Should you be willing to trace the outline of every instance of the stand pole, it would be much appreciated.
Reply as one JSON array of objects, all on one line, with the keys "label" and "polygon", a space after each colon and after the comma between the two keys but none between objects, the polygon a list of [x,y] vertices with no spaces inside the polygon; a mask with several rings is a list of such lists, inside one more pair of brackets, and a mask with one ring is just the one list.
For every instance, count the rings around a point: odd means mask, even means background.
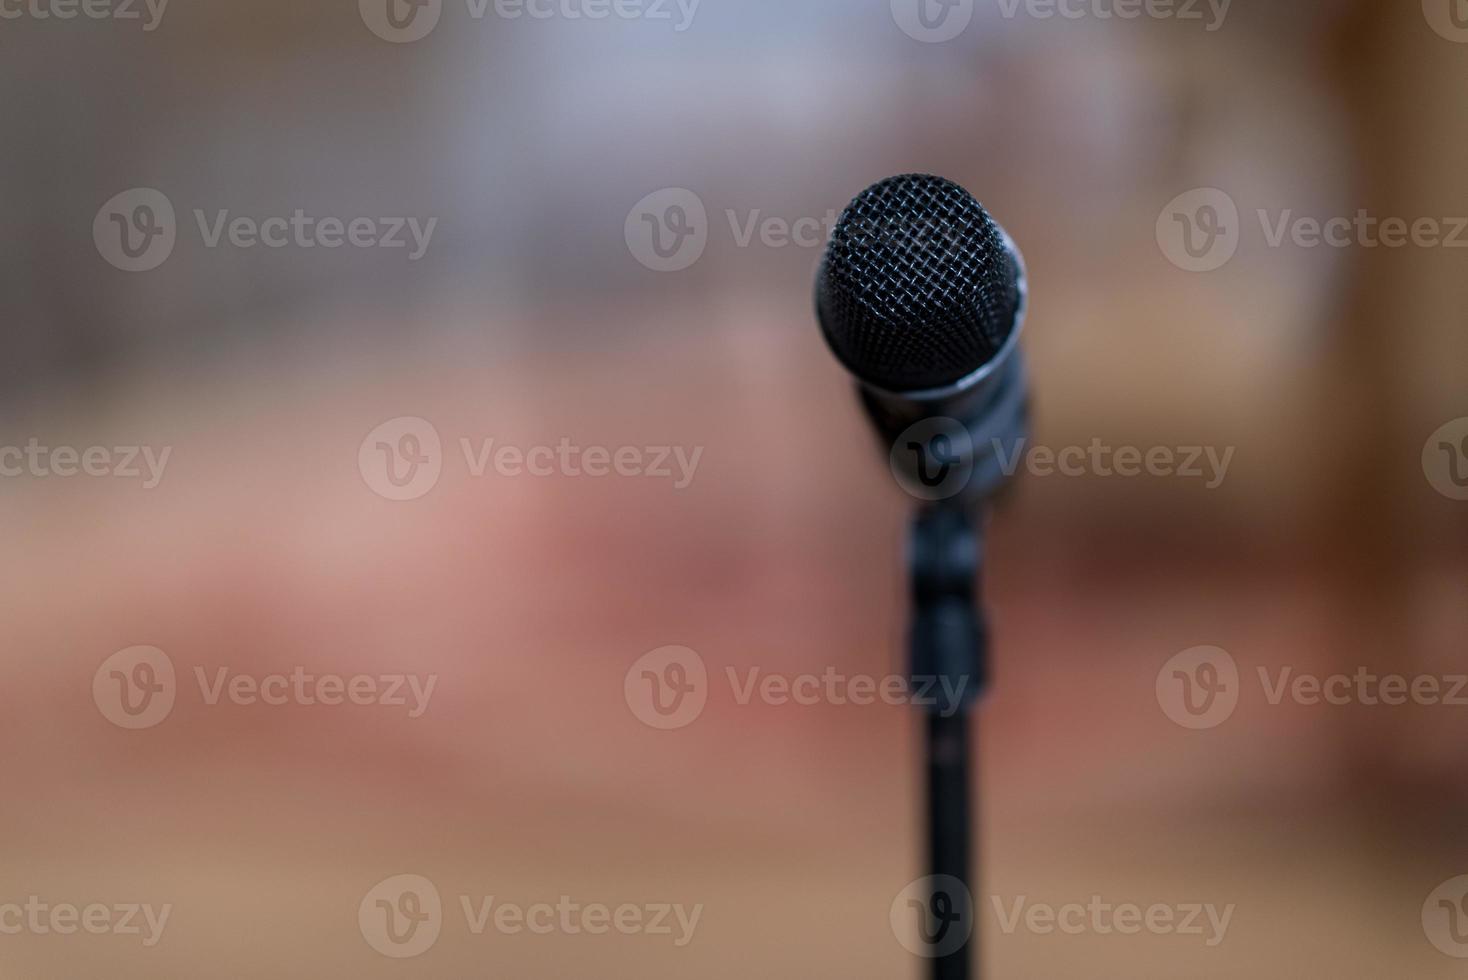
[{"label": "stand pole", "polygon": [[[929,872],[934,876],[947,876],[960,882],[972,896],[970,845],[970,756],[968,711],[962,710],[949,717],[930,715],[927,719]],[[934,980],[970,980],[971,964],[977,953],[977,936],[975,932],[956,951],[934,958],[932,974]],[[976,911],[970,899],[967,911],[963,911],[962,899],[950,896],[948,902],[952,914],[973,916]],[[940,901],[935,894],[930,900],[934,911],[941,912],[936,903]]]},{"label": "stand pole", "polygon": [[981,563],[979,537],[965,509],[936,507],[919,512],[913,524],[910,557],[913,611],[910,636],[911,672],[915,693],[927,692],[925,725],[928,862],[932,885],[923,937],[932,955],[932,980],[970,980],[977,957],[977,908],[971,852],[972,815],[970,795],[971,773],[970,712],[987,685],[987,630],[976,601]]}]

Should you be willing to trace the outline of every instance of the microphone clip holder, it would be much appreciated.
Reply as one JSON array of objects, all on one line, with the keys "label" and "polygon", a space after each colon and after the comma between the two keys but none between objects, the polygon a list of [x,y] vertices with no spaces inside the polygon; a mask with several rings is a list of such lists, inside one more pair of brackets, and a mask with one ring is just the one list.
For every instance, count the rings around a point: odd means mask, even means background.
[{"label": "microphone clip holder", "polygon": [[920,701],[930,713],[945,715],[968,712],[987,689],[989,676],[987,624],[978,603],[982,558],[981,536],[967,507],[932,506],[921,509],[913,518],[908,545],[911,612],[909,631],[910,676],[915,690],[928,689],[931,696]]}]

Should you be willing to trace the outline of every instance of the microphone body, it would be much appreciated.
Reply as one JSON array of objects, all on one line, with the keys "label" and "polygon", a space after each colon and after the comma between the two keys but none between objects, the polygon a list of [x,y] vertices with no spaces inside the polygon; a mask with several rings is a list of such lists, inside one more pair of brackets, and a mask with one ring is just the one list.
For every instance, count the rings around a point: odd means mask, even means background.
[{"label": "microphone body", "polygon": [[[879,182],[855,198],[838,221],[816,284],[817,317],[831,350],[856,378],[859,398],[903,485],[927,500],[961,505],[981,501],[998,491],[1028,430],[1028,378],[1019,341],[1027,307],[1028,285],[1024,262],[1013,240],[964,189],[949,181],[925,175],[908,175]],[[937,487],[932,474],[951,472],[955,466],[968,474],[962,485]]]},{"label": "microphone body", "polygon": [[914,515],[907,557],[910,585],[909,661],[914,681],[939,679],[946,696],[928,705],[924,721],[928,869],[927,915],[961,908],[955,935],[926,940],[931,980],[970,980],[978,959],[973,896],[972,709],[989,684],[989,629],[977,599],[983,567],[983,527],[970,506],[997,492],[1007,476],[1028,426],[1028,383],[1019,341],[1027,302],[1025,266],[1012,240],[972,196],[953,182],[927,175],[906,175],[878,182],[853,200],[837,223],[817,280],[816,305],[820,326],[832,351],[856,378],[859,397],[903,487],[926,502]]},{"label": "microphone body", "polygon": [[[964,487],[945,502],[962,506],[983,501],[998,492],[1013,472],[1013,460],[1029,430],[1029,382],[1023,351],[1019,342],[1024,319],[1027,285],[1022,259],[1016,249],[1014,253],[1019,262],[1018,286],[1020,298],[1012,331],[995,357],[962,381],[944,388],[913,392],[892,392],[858,380],[856,384],[859,399],[884,449],[889,450],[894,464],[902,468],[908,486],[922,486],[933,463],[968,466],[971,473]],[[920,436],[941,433],[952,426],[922,426],[939,420],[950,420],[960,426],[965,438],[950,430],[945,459],[935,459],[937,448]]]}]

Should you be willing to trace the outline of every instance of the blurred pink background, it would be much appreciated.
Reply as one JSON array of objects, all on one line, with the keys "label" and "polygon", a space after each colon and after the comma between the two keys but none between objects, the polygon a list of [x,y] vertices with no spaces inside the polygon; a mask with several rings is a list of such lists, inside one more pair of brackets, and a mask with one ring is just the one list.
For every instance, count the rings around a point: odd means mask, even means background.
[{"label": "blurred pink background", "polygon": [[[909,37],[886,0],[702,2],[690,20],[506,18],[447,2],[427,37],[392,44],[353,3],[168,6],[155,30],[118,20],[7,19],[3,224],[3,447],[168,447],[162,480],[23,474],[0,478],[4,649],[0,928],[6,903],[169,905],[161,937],[0,930],[0,973],[21,977],[565,977],[922,976],[888,922],[892,898],[920,873],[917,718],[908,706],[739,703],[725,673],[884,675],[903,671],[902,535],[909,509],[812,320],[810,284],[821,246],[739,241],[749,221],[824,219],[874,179],[908,170],[941,173],[971,188],[1025,249],[1033,298],[1025,336],[1036,395],[1035,444],[1232,447],[1225,480],[1021,475],[992,518],[986,597],[996,627],[996,685],[982,712],[982,943],[986,975],[1010,978],[1459,977],[1429,896],[1468,869],[1463,706],[1270,703],[1257,673],[1451,675],[1464,671],[1466,504],[1434,489],[1429,437],[1468,411],[1463,257],[1449,248],[1271,247],[1254,214],[1466,216],[1465,45],[1437,31],[1431,6],[1345,0],[1291,6],[1236,0],[1217,29],[1179,19],[1040,18],[980,0],[966,31],[940,44]],[[298,207],[317,217],[438,218],[428,249],[208,247],[194,215],[288,216]],[[703,906],[693,937],[471,931],[459,901],[554,902]],[[1005,931],[993,904],[1088,902],[1234,905],[1226,937]],[[422,715],[389,704],[207,703],[196,674],[258,677],[310,673],[437,678]],[[700,454],[692,479],[473,474],[461,447],[677,447]],[[710,674],[707,706],[686,728],[657,731],[628,703],[623,680],[641,656],[672,644],[695,650]],[[1217,727],[1190,731],[1163,710],[1156,682],[1172,656],[1202,645],[1226,649],[1242,674],[1238,708]],[[174,207],[177,244],[154,270],[116,269],[90,234],[99,207],[128,188],[156,188]],[[1238,205],[1243,240],[1222,269],[1186,272],[1158,245],[1169,202],[1193,188],[1220,188]],[[688,269],[658,273],[640,262],[626,232],[635,204],[661,188],[686,188],[705,206],[707,247]],[[411,959],[381,954],[358,913],[376,885],[402,873],[428,878],[444,903],[438,941]],[[160,649],[176,671],[173,710],[135,731],[111,721],[92,687],[107,658],[137,645]],[[438,480],[415,500],[390,500],[358,450],[381,425],[422,418],[440,437]]]}]

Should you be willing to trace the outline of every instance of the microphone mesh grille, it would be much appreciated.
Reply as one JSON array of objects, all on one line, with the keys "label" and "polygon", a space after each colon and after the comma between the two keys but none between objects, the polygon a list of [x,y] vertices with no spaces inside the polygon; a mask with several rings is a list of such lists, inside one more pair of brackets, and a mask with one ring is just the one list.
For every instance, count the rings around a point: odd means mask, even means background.
[{"label": "microphone mesh grille", "polygon": [[1018,262],[996,223],[970,194],[952,181],[929,175],[904,175],[883,180],[864,191],[848,206],[835,227],[818,279],[817,302],[822,329],[836,356],[861,380],[891,391],[913,391],[947,386],[978,370],[998,352],[1014,328],[1020,298]]}]

